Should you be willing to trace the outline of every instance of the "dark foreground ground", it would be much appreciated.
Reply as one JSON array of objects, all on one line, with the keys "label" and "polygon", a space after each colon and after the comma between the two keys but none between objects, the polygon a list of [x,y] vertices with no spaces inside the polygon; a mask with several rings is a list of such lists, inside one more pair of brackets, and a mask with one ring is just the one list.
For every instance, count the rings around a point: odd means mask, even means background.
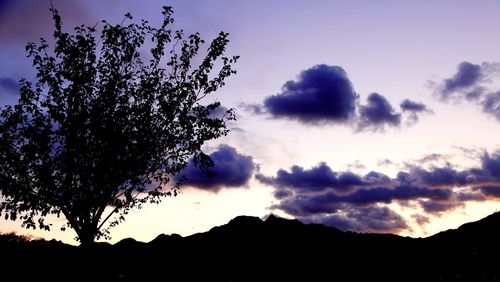
[{"label": "dark foreground ground", "polygon": [[184,238],[178,235],[161,235],[149,243],[138,242],[132,239],[126,239],[114,245],[100,243],[90,247],[75,247],[54,241],[43,241],[20,242],[4,236],[0,238],[0,281],[237,281],[495,281],[500,279],[500,212],[478,221],[466,224],[455,230],[450,230],[425,239],[415,239],[391,235],[361,234],[345,232],[319,225],[306,225],[294,220],[286,220],[271,216],[265,221],[252,217],[237,217],[224,226],[216,227],[209,231]]}]

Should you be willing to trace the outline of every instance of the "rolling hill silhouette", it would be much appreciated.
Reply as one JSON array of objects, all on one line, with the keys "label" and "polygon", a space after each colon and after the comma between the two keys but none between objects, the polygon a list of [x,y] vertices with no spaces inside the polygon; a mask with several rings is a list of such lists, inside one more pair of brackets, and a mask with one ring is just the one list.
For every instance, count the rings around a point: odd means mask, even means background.
[{"label": "rolling hill silhouette", "polygon": [[133,239],[125,239],[113,245],[106,243],[98,243],[91,247],[75,247],[56,241],[26,241],[3,235],[0,240],[2,278],[66,280],[157,281],[274,281],[293,280],[316,281],[494,281],[500,279],[500,247],[498,241],[500,237],[500,213],[495,213],[479,221],[465,224],[458,229],[445,231],[427,238],[419,239],[387,234],[363,234],[343,231],[317,224],[304,224],[299,221],[279,218],[271,215],[264,221],[256,217],[238,216],[225,225],[212,228],[210,231],[185,237],[162,234],[147,244]]}]

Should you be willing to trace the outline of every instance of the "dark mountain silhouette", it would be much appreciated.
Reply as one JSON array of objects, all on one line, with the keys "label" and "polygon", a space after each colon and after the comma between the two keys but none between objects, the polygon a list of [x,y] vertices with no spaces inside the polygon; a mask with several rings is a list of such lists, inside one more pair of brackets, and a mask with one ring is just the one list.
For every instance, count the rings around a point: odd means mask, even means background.
[{"label": "dark mountain silhouette", "polygon": [[2,278],[19,279],[82,280],[143,281],[264,281],[302,280],[307,281],[492,281],[500,279],[500,247],[498,243],[500,236],[500,213],[495,213],[479,221],[465,224],[458,229],[445,231],[424,239],[418,239],[388,234],[363,234],[343,231],[317,224],[304,224],[296,220],[288,220],[271,215],[265,221],[255,217],[238,216],[225,225],[216,227],[207,232],[184,237],[176,234],[168,235],[162,234],[147,244],[133,239],[125,239],[113,245],[106,243],[98,243],[91,246],[75,247],[56,241],[36,241],[16,240],[14,236],[0,235],[0,242]]}]

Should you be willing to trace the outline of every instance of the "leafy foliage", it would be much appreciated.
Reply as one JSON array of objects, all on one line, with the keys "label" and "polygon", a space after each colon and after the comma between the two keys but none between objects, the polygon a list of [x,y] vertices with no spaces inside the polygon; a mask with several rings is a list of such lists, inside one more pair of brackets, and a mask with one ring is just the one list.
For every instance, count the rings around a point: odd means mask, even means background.
[{"label": "leafy foliage", "polygon": [[0,190],[2,197],[0,212],[9,220],[20,218],[24,227],[50,229],[51,225],[44,222],[46,215],[66,216],[67,222],[62,228],[69,227],[74,229],[82,243],[89,243],[102,236],[109,238],[109,229],[122,221],[129,210],[148,202],[157,204],[163,196],[176,195],[183,181],[173,181],[191,157],[205,171],[212,164],[210,158],[200,150],[206,141],[218,138],[228,133],[226,122],[235,118],[233,110],[227,110],[224,118],[215,118],[209,114],[220,106],[219,102],[204,105],[199,101],[225,84],[226,78],[236,73],[232,66],[239,57],[224,57],[229,34],[221,32],[211,43],[204,56],[200,57],[199,51],[204,42],[198,33],[187,36],[181,30],[173,31],[170,27],[173,22],[173,8],[163,7],[163,21],[161,27],[153,27],[145,20],[135,24],[130,14],[126,14],[123,22],[115,26],[103,20],[100,37],[96,37],[96,26],[78,26],[72,34],[63,31],[61,17],[56,9],[51,9],[55,26],[54,36],[55,48],[50,49],[47,41],[42,38],[39,44],[27,43],[26,50],[36,69],[36,83],[21,79],[19,102],[13,106],[6,106],[0,113]]}]

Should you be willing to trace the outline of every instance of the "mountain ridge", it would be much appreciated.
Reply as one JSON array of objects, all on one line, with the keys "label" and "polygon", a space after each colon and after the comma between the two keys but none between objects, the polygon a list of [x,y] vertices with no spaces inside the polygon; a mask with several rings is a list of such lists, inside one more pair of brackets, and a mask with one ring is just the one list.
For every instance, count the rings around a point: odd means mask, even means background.
[{"label": "mountain ridge", "polygon": [[[500,213],[495,213],[480,220],[464,224],[457,229],[449,230],[424,238],[414,238],[388,234],[380,234],[345,232],[338,229],[317,224],[305,224],[299,221],[270,216],[264,220],[250,216],[237,216],[226,224],[214,227],[207,231],[184,237],[177,234],[161,234],[149,242],[140,242],[129,237],[114,244],[98,243],[93,246],[77,247],[54,241],[10,242],[0,241],[1,258],[0,263],[6,270],[14,269],[19,262],[29,261],[32,271],[23,273],[23,278],[39,278],[62,279],[79,272],[82,279],[105,279],[115,281],[158,280],[169,276],[174,281],[196,281],[203,280],[216,281],[295,280],[299,278],[310,281],[336,281],[363,281],[367,280],[396,281],[469,281],[494,280],[500,278],[497,264],[500,260],[500,247],[497,242],[500,237]],[[3,277],[18,278],[15,272],[9,272]]]}]

